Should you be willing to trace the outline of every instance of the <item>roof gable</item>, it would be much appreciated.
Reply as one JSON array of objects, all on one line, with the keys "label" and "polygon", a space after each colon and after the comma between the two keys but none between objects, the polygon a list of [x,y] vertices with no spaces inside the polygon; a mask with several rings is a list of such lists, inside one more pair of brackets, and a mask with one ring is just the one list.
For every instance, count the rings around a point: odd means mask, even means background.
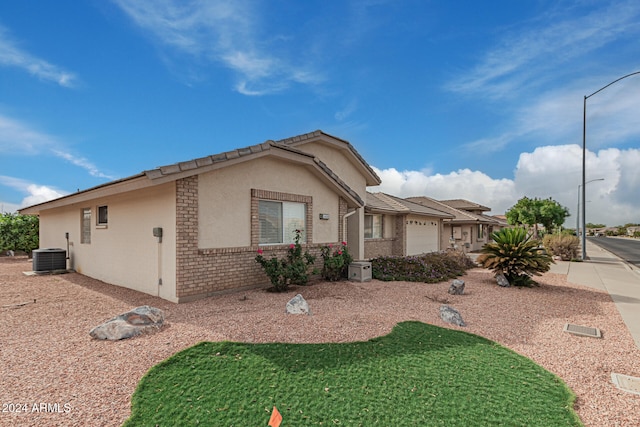
[{"label": "roof gable", "polygon": [[373,169],[358,152],[349,141],[333,136],[320,130],[276,141],[274,143],[292,147],[298,147],[311,142],[319,142],[330,145],[344,152],[351,161],[365,178],[367,186],[376,186],[381,184],[381,180]]}]

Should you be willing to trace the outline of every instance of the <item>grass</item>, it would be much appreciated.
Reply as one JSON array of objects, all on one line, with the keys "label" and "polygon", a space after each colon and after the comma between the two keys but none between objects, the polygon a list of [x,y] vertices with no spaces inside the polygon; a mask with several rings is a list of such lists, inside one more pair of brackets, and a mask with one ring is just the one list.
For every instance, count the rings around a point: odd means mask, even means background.
[{"label": "grass", "polygon": [[255,344],[228,342],[204,342],[178,353],[154,367],[144,376],[132,398],[132,414],[124,426],[155,425],[266,426],[274,405],[283,415],[282,426],[408,426],[582,426],[572,407],[575,396],[559,378],[528,359],[495,343],[473,334],[441,328],[419,322],[404,322],[397,325],[390,334],[364,342],[316,344]]}]

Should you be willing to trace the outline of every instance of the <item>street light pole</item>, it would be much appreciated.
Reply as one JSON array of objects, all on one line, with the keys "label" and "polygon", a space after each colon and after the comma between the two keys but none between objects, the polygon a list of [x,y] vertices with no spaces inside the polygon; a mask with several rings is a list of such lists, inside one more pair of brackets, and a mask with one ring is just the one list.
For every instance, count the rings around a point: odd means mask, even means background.
[{"label": "street light pole", "polygon": [[640,74],[640,70],[623,76],[613,81],[594,92],[589,95],[584,95],[583,110],[583,142],[582,165],[582,199],[581,214],[582,230],[583,230],[581,243],[582,245],[582,259],[586,260],[586,216],[586,174],[586,115],[587,99],[619,81],[634,75]]},{"label": "street light pole", "polygon": [[[578,184],[578,206],[577,210],[576,229],[576,235],[579,239],[580,237],[580,202],[581,198],[580,193],[580,189],[582,186],[582,184]],[[586,182],[585,185],[592,182],[597,181],[602,181],[605,179],[603,178],[597,178],[599,179],[594,179]],[[584,227],[583,229],[583,233],[584,235],[586,229]]]}]

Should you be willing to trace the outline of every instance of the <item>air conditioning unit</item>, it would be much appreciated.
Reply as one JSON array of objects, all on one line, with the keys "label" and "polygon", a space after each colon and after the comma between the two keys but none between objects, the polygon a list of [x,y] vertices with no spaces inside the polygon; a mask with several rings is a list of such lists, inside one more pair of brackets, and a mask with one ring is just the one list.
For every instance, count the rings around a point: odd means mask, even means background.
[{"label": "air conditioning unit", "polygon": [[66,270],[66,252],[64,249],[56,248],[48,248],[44,249],[40,249],[32,251],[33,257],[33,272],[46,272],[60,270]]}]

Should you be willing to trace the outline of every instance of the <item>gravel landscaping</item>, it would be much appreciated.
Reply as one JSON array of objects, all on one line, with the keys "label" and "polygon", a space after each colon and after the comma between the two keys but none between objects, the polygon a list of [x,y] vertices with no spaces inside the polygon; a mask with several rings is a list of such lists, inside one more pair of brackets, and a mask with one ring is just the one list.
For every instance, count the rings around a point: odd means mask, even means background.
[{"label": "gravel landscaping", "polygon": [[[499,288],[488,270],[474,269],[461,278],[466,282],[465,295],[448,295],[449,282],[434,284],[374,281],[366,283],[343,282],[319,283],[280,294],[256,290],[222,295],[179,305],[148,295],[104,283],[79,274],[26,276],[22,273],[31,269],[31,262],[23,257],[0,257],[0,272],[0,426],[119,426],[130,414],[130,399],[140,379],[148,369],[180,350],[202,341],[283,342],[344,342],[368,339],[389,333],[396,322],[415,320],[478,334],[500,343],[533,360],[561,377],[577,395],[576,410],[586,426],[630,426],[640,424],[640,396],[619,390],[611,383],[611,372],[640,377],[640,353],[608,293],[567,283],[565,275],[548,273],[537,279],[541,286],[537,288]],[[90,339],[89,330],[107,319],[141,305],[150,305],[165,310],[166,324],[160,332],[117,342]],[[310,305],[313,316],[284,315],[285,303],[300,292]],[[468,327],[461,328],[445,324],[439,318],[439,308],[445,302],[460,311]],[[599,328],[603,335],[601,339],[575,336],[562,331],[565,323]]]}]

